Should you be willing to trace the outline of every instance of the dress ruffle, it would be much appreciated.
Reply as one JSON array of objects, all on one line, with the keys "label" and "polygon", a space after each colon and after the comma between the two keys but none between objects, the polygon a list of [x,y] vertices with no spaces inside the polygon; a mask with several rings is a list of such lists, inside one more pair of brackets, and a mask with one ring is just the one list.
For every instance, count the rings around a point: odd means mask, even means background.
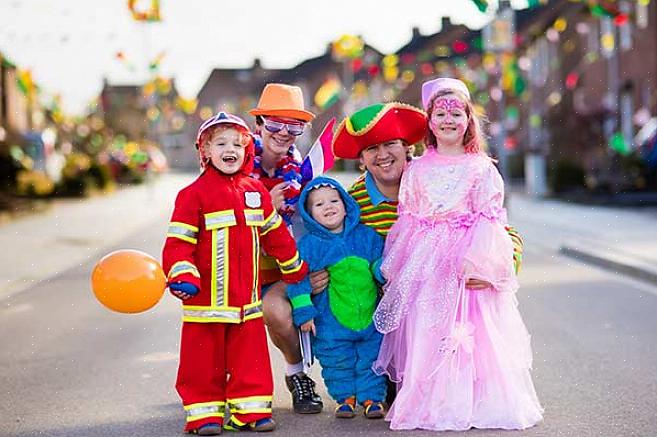
[{"label": "dress ruffle", "polygon": [[[398,394],[386,418],[394,429],[465,430],[473,427],[480,428],[522,429],[532,426],[542,419],[542,411],[530,375],[532,353],[529,335],[517,307],[516,291],[518,287],[513,268],[513,246],[504,228],[507,217],[502,206],[503,184],[492,163],[484,158],[445,159],[431,151],[411,165],[404,175],[400,192],[400,214],[387,239],[381,271],[388,280],[381,301],[374,315],[375,326],[384,336],[378,358],[373,367],[378,374],[386,374],[398,384]],[[471,290],[464,286],[471,277],[492,283],[487,290]]]}]

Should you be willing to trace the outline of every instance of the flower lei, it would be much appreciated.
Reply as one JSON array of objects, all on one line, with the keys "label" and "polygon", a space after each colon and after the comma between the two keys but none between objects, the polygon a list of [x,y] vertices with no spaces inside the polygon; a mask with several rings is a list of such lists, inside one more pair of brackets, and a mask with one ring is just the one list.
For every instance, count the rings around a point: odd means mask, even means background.
[{"label": "flower lei", "polygon": [[[273,178],[281,180],[286,184],[284,192],[284,205],[282,211],[279,211],[286,223],[289,225],[295,212],[302,186],[301,164],[295,156],[296,147],[291,145],[285,157],[276,164]],[[271,177],[261,168],[261,157],[263,150],[262,142],[260,136],[254,136],[255,142],[255,148],[254,169],[252,176],[257,179],[264,177]]]}]

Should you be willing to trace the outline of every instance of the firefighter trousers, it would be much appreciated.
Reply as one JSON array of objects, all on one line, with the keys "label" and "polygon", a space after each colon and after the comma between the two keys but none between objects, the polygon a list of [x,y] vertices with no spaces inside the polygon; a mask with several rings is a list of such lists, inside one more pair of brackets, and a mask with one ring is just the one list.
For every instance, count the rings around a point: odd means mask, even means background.
[{"label": "firefighter trousers", "polygon": [[185,431],[192,431],[207,423],[223,424],[224,412],[229,411],[237,424],[248,423],[271,416],[273,382],[264,322],[261,317],[238,324],[183,322],[179,365],[176,388],[182,400],[187,417]]}]

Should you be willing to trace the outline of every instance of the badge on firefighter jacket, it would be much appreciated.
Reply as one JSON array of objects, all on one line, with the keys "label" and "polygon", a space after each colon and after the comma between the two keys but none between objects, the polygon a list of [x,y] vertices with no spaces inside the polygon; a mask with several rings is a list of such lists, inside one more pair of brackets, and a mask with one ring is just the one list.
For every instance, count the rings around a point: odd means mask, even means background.
[{"label": "badge on firefighter jacket", "polygon": [[247,207],[252,208],[257,208],[261,206],[262,204],[261,198],[261,194],[258,192],[245,192],[245,203]]}]

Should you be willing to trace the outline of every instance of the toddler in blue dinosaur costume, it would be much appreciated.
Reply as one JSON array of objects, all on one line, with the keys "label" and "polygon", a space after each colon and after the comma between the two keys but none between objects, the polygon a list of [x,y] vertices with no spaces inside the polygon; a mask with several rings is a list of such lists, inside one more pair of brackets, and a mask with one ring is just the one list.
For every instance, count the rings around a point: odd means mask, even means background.
[{"label": "toddler in blue dinosaur costume", "polygon": [[335,417],[350,418],[355,416],[356,402],[363,404],[365,416],[372,419],[384,417],[383,399],[386,393],[386,379],[373,373],[372,365],[378,354],[382,336],[373,326],[372,317],[378,301],[377,284],[374,279],[378,276],[376,266],[380,261],[383,249],[383,239],[372,229],[360,223],[360,210],[356,202],[337,181],[326,177],[318,177],[309,182],[302,192],[299,201],[299,211],[307,231],[298,244],[300,255],[312,271],[327,269],[331,277],[327,290],[312,296],[310,281],[306,279],[300,283],[288,285],[288,295],[292,305],[294,323],[303,331],[310,331],[314,334],[313,349],[322,367],[322,375],[329,393],[338,403]]}]

